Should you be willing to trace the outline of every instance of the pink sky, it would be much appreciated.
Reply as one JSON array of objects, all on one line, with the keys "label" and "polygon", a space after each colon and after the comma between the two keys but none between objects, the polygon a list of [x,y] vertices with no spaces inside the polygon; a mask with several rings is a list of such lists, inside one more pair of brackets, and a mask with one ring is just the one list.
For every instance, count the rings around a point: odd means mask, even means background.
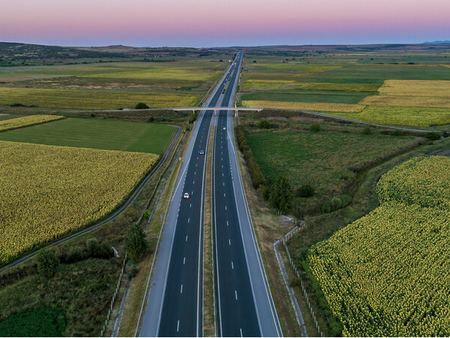
[{"label": "pink sky", "polygon": [[373,43],[415,43],[438,40],[450,40],[450,0],[241,0],[34,0],[0,0],[0,41],[64,45],[81,45],[85,46],[118,44],[138,46],[191,46],[196,47],[289,44],[350,44]]}]

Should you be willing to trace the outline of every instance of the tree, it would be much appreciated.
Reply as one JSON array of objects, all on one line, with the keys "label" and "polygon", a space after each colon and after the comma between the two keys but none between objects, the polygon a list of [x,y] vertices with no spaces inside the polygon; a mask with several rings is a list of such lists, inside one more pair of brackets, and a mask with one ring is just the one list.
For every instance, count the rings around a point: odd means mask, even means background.
[{"label": "tree", "polygon": [[138,224],[133,224],[128,230],[125,237],[124,244],[125,250],[127,251],[128,255],[134,262],[138,261],[149,247],[148,241],[145,239],[146,235],[143,230]]},{"label": "tree", "polygon": [[278,177],[274,185],[274,187],[270,197],[270,201],[273,207],[280,213],[288,213],[292,208],[293,196],[289,182],[288,178],[284,176],[278,176]]},{"label": "tree", "polygon": [[138,103],[135,107],[135,109],[147,109],[150,107],[145,103],[142,102]]},{"label": "tree", "polygon": [[100,245],[97,239],[95,238],[91,238],[86,241],[86,246],[89,253],[91,257],[97,257],[100,251]]},{"label": "tree", "polygon": [[36,258],[37,268],[39,274],[44,276],[48,278],[53,277],[56,273],[58,269],[60,262],[54,251],[50,250],[44,250],[39,253]]}]

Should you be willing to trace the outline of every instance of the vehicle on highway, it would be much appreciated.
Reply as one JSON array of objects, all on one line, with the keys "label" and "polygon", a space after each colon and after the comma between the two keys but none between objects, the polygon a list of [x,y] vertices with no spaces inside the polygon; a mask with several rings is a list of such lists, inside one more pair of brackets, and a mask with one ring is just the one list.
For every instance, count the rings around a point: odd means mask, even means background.
[{"label": "vehicle on highway", "polygon": [[200,155],[204,155],[205,154],[204,150],[200,150],[199,153]]},{"label": "vehicle on highway", "polygon": [[224,132],[226,129],[226,127],[223,127]]},{"label": "vehicle on highway", "polygon": [[185,199],[189,199],[190,197],[189,193],[185,192],[187,193],[184,193],[183,198]]}]

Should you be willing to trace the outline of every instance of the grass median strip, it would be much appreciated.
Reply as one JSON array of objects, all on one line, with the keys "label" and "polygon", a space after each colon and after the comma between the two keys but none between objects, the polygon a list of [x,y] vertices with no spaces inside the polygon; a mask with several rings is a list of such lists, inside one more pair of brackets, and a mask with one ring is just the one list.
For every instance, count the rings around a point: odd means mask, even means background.
[{"label": "grass median strip", "polygon": [[213,125],[211,129],[207,162],[206,190],[205,203],[205,213],[204,236],[204,306],[203,310],[204,316],[204,337],[211,337],[215,336],[215,318],[214,313],[215,309],[214,304],[214,287],[212,247],[212,174],[212,166],[214,142],[214,136],[215,128]]}]

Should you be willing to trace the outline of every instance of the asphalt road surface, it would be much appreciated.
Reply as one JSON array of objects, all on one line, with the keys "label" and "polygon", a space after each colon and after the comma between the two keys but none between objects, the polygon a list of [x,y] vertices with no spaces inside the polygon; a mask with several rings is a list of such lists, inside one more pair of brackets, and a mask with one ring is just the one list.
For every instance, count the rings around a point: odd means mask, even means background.
[{"label": "asphalt road surface", "polygon": [[[181,170],[169,209],[158,256],[140,331],[140,336],[202,336],[202,300],[203,240],[204,202],[206,159],[211,121],[213,110],[206,110],[201,112],[193,132]],[[216,107],[231,73],[229,70],[225,75],[206,107]],[[182,198],[185,193],[190,194],[188,199]],[[205,154],[199,154],[202,150]]]},{"label": "asphalt road surface", "polygon": [[[244,192],[235,150],[232,115],[230,111],[220,112],[217,124],[214,146],[213,181],[213,200],[216,280],[216,294],[218,313],[217,320],[219,336],[281,336],[282,334],[257,244]],[[229,87],[233,89],[226,92],[222,101],[222,107],[232,107],[233,94],[236,87],[238,72],[232,74]],[[239,54],[238,63],[240,69],[241,54]]]}]

